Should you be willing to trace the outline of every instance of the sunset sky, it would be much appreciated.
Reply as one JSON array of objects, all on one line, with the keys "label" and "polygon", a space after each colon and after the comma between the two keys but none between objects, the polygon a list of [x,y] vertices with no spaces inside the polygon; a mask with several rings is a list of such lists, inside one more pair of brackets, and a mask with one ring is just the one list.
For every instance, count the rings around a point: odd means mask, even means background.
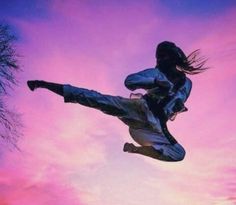
[{"label": "sunset sky", "polygon": [[[18,73],[19,86],[12,91],[8,103],[22,114],[22,120],[24,124],[24,134],[18,142],[21,152],[4,150],[0,151],[0,205],[148,205],[236,205],[236,199],[236,74],[236,0],[207,0],[203,1],[193,0],[116,0],[12,0],[8,1],[0,0],[1,22],[9,24],[17,37],[17,51],[21,56],[19,60],[23,72]],[[114,117],[106,115],[99,111],[76,104],[64,103],[63,98],[43,89],[32,92],[26,87],[26,80],[38,79],[92,89],[107,94],[128,97],[130,92],[124,85],[124,79],[129,74],[155,66],[155,49],[157,44],[165,40],[174,42],[187,54],[197,49],[201,49],[201,53],[209,59],[207,65],[212,68],[199,75],[189,76],[193,83],[192,92],[186,104],[189,111],[178,115],[174,122],[168,122],[168,127],[179,143],[185,147],[187,153],[184,161],[173,163],[159,161],[144,156],[125,153],[122,150],[124,142],[133,142],[128,132],[128,127]]]}]

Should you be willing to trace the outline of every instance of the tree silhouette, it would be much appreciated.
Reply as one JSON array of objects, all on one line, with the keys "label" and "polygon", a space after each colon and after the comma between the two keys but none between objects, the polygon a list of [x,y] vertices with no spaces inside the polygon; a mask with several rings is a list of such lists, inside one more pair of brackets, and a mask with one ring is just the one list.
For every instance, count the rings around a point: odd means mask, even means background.
[{"label": "tree silhouette", "polygon": [[17,60],[18,58],[14,44],[15,39],[16,41],[15,35],[11,34],[9,26],[0,24],[0,136],[1,144],[6,142],[12,145],[17,148],[17,141],[21,134],[20,132],[21,124],[20,116],[17,112],[12,109],[8,109],[6,98],[9,94],[9,93],[17,83],[16,76],[15,77],[16,72],[20,70],[20,68]]}]

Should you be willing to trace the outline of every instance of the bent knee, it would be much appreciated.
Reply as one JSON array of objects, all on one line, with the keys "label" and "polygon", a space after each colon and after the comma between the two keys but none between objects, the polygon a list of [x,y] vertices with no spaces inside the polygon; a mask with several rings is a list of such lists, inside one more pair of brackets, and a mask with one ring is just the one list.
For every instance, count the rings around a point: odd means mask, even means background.
[{"label": "bent knee", "polygon": [[185,153],[183,153],[183,154],[179,156],[176,160],[177,161],[182,161],[185,157]]},{"label": "bent knee", "polygon": [[174,159],[174,161],[181,161],[185,158],[186,152],[184,148],[182,146],[181,149],[178,150],[178,155],[177,153]]}]

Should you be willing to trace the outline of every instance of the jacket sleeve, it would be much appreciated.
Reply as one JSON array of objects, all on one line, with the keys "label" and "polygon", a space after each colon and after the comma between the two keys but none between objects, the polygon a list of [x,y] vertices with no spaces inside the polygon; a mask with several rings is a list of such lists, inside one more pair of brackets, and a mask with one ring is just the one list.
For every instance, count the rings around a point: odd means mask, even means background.
[{"label": "jacket sleeve", "polygon": [[177,114],[183,112],[187,111],[188,110],[184,105],[184,103],[188,98],[190,94],[192,87],[192,83],[190,79],[186,78],[185,84],[181,87],[179,89],[173,96],[169,102],[168,102],[164,108],[164,112],[168,119],[173,120],[174,120]]},{"label": "jacket sleeve", "polygon": [[146,69],[146,70],[136,73],[128,75],[124,83],[127,88],[132,91],[136,90],[137,89],[150,89],[158,87],[167,89],[168,90],[172,89],[173,87],[173,83],[170,82],[165,76],[165,75],[156,70],[155,73],[150,69]]}]

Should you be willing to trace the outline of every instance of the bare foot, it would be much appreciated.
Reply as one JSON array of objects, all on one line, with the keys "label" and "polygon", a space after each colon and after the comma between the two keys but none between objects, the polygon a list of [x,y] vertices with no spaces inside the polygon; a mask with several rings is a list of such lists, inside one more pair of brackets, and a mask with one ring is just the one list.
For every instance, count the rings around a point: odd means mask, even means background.
[{"label": "bare foot", "polygon": [[131,153],[136,152],[138,147],[137,148],[134,144],[130,143],[125,143],[123,149],[124,152],[128,152]]},{"label": "bare foot", "polygon": [[41,81],[35,80],[30,80],[32,81],[27,81],[27,84],[30,90],[33,91],[37,88],[39,87],[39,82]]}]

